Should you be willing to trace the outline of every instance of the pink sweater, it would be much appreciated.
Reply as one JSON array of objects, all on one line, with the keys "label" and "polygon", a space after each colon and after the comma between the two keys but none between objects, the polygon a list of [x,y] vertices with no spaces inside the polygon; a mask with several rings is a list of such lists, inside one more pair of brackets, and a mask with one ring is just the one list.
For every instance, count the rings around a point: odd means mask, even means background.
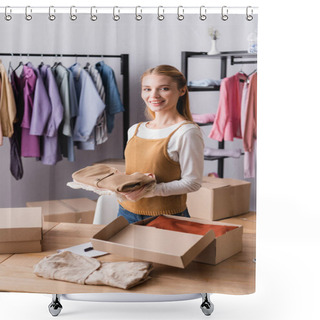
[{"label": "pink sweater", "polygon": [[243,134],[243,140],[244,150],[249,152],[253,151],[254,142],[257,137],[257,73],[253,73],[249,78],[249,82],[247,102],[247,109],[246,113],[245,126]]},{"label": "pink sweater", "polygon": [[214,123],[211,131],[209,135],[210,138],[220,141],[224,140],[233,141],[233,138],[242,138],[241,131],[241,102],[242,92],[244,83],[239,80],[247,80],[247,75],[240,73],[238,73],[233,76],[223,79],[220,88],[220,95],[218,108]]}]

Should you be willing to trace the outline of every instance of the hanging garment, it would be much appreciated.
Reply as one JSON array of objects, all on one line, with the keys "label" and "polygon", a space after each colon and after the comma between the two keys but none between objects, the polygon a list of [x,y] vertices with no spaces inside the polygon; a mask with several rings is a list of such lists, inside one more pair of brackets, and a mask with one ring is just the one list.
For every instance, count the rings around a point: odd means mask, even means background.
[{"label": "hanging garment", "polygon": [[247,90],[247,95],[245,112],[245,117],[243,135],[243,143],[245,152],[244,167],[244,178],[251,178],[255,177],[255,151],[257,135],[257,73],[255,72],[250,76],[248,80],[249,82]]},{"label": "hanging garment", "polygon": [[45,135],[50,128],[48,128],[48,122],[51,115],[52,109],[51,103],[41,75],[39,68],[36,68],[28,61],[27,66],[33,69],[37,77],[35,89],[34,94],[33,108],[32,113],[30,127],[30,134],[32,135],[41,136]]},{"label": "hanging garment", "polygon": [[32,114],[33,110],[34,98],[34,94],[36,85],[37,77],[33,69],[25,65],[23,68],[22,75],[21,75],[23,83],[24,110],[23,117],[21,124],[22,131],[21,136],[21,156],[26,157],[40,157],[40,141],[39,136],[33,135],[30,134],[30,130]]},{"label": "hanging garment", "polygon": [[[69,142],[68,144],[68,139],[72,139],[72,133],[73,131],[71,127],[71,115],[70,102],[69,79],[68,80],[69,74],[66,68],[59,63],[54,65],[51,69],[55,79],[58,88],[61,101],[63,108],[63,119],[58,131],[58,139],[61,153],[64,157],[68,157],[69,161],[73,161],[71,160],[74,159],[74,156],[69,154],[74,150],[72,146],[72,151],[68,150]],[[73,146],[73,139],[72,144]]]},{"label": "hanging garment", "polygon": [[76,93],[79,106],[79,111],[78,115],[76,119],[73,137],[75,141],[85,142],[87,144],[82,144],[83,149],[88,150],[94,150],[95,145],[94,138],[92,135],[94,129],[97,122],[97,120],[104,110],[105,105],[101,99],[90,76],[86,71],[81,68],[79,64],[74,64],[69,68],[72,72],[75,85]]},{"label": "hanging garment", "polygon": [[221,83],[220,90],[220,95],[218,108],[213,126],[210,133],[209,132],[209,137],[218,141],[226,140],[231,141],[235,138],[242,138],[241,131],[241,103],[242,91],[244,83],[247,77],[244,73],[238,73],[233,76],[228,78],[224,78]]},{"label": "hanging garment", "polygon": [[0,129],[0,146],[3,142],[2,139],[3,136],[7,137],[11,137],[14,131],[14,127],[13,124],[15,120],[16,114],[16,108],[14,96],[11,85],[8,78],[5,68],[0,59],[0,77],[1,81],[0,104],[0,124],[1,122]]},{"label": "hanging garment", "polygon": [[10,170],[13,177],[17,180],[21,179],[23,176],[23,165],[21,159],[21,123],[23,116],[23,111],[24,107],[23,102],[23,83],[22,79],[17,76],[15,71],[12,71],[11,76],[11,83],[14,95],[16,106],[17,112],[16,116],[16,120],[14,124],[14,132],[10,139],[9,137],[10,145]]},{"label": "hanging garment", "polygon": [[41,65],[39,68],[40,77],[41,76],[45,86],[50,101],[51,107],[51,112],[50,116],[48,120],[47,131],[43,138],[43,151],[41,159],[42,163],[48,165],[53,165],[62,160],[58,138],[58,130],[61,122],[63,118],[63,114],[64,110],[61,101],[58,88],[53,74],[51,69],[49,65]]},{"label": "hanging garment", "polygon": [[69,161],[75,161],[75,157],[74,144],[73,134],[75,126],[76,119],[78,115],[79,111],[79,107],[76,90],[72,71],[68,69],[67,68],[68,74],[69,84],[70,112],[70,123],[72,135],[68,140],[68,157]]},{"label": "hanging garment", "polygon": [[[107,130],[107,121],[106,110],[104,110],[104,111],[100,116],[97,121],[94,132],[93,131],[95,143],[96,145],[104,143],[108,139]],[[92,79],[102,101],[105,102],[105,92],[101,76],[97,69],[93,66],[88,63],[87,64],[84,69],[88,72]],[[77,148],[81,149],[81,143],[79,143]]]},{"label": "hanging garment", "polygon": [[105,102],[107,113],[107,123],[108,133],[112,132],[114,125],[114,117],[116,113],[123,112],[125,111],[121,101],[120,96],[115,77],[114,72],[109,66],[104,63],[104,61],[101,61],[96,64],[96,67],[100,74],[102,79],[105,90],[106,98]]}]

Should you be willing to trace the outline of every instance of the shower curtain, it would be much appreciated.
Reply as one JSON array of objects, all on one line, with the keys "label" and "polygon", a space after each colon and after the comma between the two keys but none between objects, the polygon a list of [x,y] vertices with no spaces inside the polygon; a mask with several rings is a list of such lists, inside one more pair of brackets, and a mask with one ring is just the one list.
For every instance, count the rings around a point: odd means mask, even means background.
[{"label": "shower curtain", "polygon": [[[65,185],[71,180],[72,173],[84,167],[103,160],[123,157],[123,112],[128,112],[130,126],[138,122],[145,121],[144,104],[141,98],[140,77],[146,69],[163,64],[168,64],[182,70],[182,52],[192,52],[218,54],[222,52],[238,51],[256,54],[257,16],[251,21],[247,20],[245,14],[233,15],[225,19],[219,14],[208,15],[205,19],[200,19],[198,13],[189,14],[180,19],[174,14],[167,14],[163,20],[158,20],[156,14],[142,14],[142,19],[138,20],[134,14],[119,14],[120,20],[112,19],[112,15],[98,15],[96,20],[90,18],[90,14],[77,14],[77,18],[72,20],[70,14],[57,14],[56,19],[51,21],[46,14],[34,14],[29,22],[24,14],[13,15],[10,21],[0,20],[1,53],[9,53],[0,57],[6,70],[17,68],[20,62],[24,64],[30,63],[36,67],[42,64],[52,66],[58,62],[68,68],[76,64],[82,69],[88,64],[95,66],[102,61],[110,67],[113,71],[120,99],[123,99],[124,88],[122,84],[121,65],[119,59],[101,56],[129,54],[129,105],[123,105],[124,111],[120,110],[114,115],[114,127],[104,142],[95,146],[94,150],[86,150],[74,147],[74,161],[62,156],[56,164],[45,164],[36,157],[22,157],[23,176],[18,180],[10,173],[10,140],[4,136],[0,151],[1,164],[0,169],[1,183],[0,208],[24,207],[26,202],[54,200],[85,197],[97,201],[98,195],[89,191],[71,189]],[[196,117],[221,117],[219,91],[209,89],[221,85],[221,59],[189,59],[188,72],[188,81],[198,90],[189,90],[191,113]],[[224,176],[245,180],[245,155],[240,157],[239,148],[243,154],[249,151],[244,149],[243,140],[235,136],[233,140],[225,136],[225,150],[237,155],[225,162]],[[228,62],[226,77],[230,78],[237,75],[247,76],[256,72],[256,64],[237,63],[232,65]],[[218,137],[210,133],[214,128],[210,119],[210,125],[200,127],[207,147],[209,151],[218,149]],[[251,184],[250,210],[255,210],[255,173],[246,178]],[[216,161],[205,161],[204,175],[217,174],[218,166]],[[9,55],[12,53],[26,53],[30,56]],[[250,157],[255,157],[251,152]]]}]

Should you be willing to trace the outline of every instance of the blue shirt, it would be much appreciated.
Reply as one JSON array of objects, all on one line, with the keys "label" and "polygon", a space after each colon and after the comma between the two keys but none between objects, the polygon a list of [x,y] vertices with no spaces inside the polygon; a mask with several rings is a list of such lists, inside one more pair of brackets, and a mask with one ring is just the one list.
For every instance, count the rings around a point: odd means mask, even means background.
[{"label": "blue shirt", "polygon": [[75,122],[74,132],[73,135],[74,141],[86,142],[90,144],[92,141],[95,146],[94,139],[92,132],[95,126],[99,117],[105,108],[104,102],[102,101],[90,76],[86,71],[81,68],[79,64],[76,63],[69,68],[72,72],[75,88],[78,104],[78,115]]},{"label": "blue shirt", "polygon": [[108,133],[112,132],[114,125],[114,114],[125,111],[121,101],[115,77],[114,72],[109,66],[104,63],[104,61],[101,61],[96,64],[96,67],[99,72],[100,73],[105,90],[105,102],[107,114],[107,123]]}]

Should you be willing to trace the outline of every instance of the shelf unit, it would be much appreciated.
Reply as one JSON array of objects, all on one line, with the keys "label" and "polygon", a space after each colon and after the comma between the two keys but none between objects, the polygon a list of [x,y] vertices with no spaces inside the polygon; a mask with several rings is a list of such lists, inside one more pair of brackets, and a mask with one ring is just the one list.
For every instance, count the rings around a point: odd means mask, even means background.
[{"label": "shelf unit", "polygon": [[[181,72],[184,74],[188,84],[189,58],[214,59],[220,59],[220,79],[226,78],[227,74],[227,70],[228,62],[230,62],[230,65],[241,64],[257,64],[257,55],[249,53],[246,51],[234,51],[222,52],[216,55],[208,55],[207,52],[203,52],[183,51],[181,54]],[[218,161],[218,173],[219,177],[223,178],[224,168],[224,159],[229,158],[226,156],[213,156],[211,157],[204,157],[205,160]],[[192,86],[188,86],[188,91],[191,92],[218,91],[220,91],[220,86],[210,86],[206,87]],[[224,149],[224,141],[220,141],[222,142],[218,142],[218,149]],[[201,125],[211,125],[214,123],[208,123],[206,124],[198,124]]]}]

